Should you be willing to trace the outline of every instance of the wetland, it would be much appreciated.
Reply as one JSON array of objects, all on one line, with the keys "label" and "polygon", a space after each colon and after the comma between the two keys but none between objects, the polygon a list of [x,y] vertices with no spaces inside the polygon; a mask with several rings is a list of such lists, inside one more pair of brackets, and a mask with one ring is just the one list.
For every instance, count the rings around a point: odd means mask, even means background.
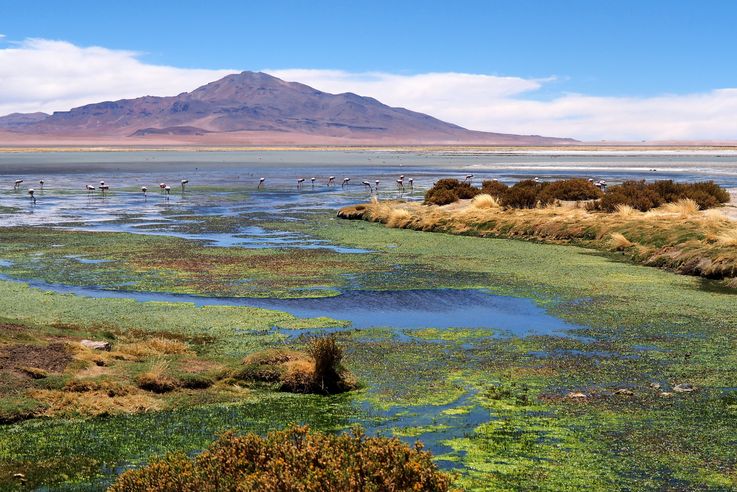
[{"label": "wetland", "polygon": [[[615,251],[498,238],[424,232],[336,218],[337,209],[369,200],[362,180],[379,181],[378,200],[420,201],[436,179],[463,176],[512,182],[525,178],[555,179],[570,176],[618,181],[629,179],[713,180],[728,189],[737,187],[737,155],[564,155],[370,150],[363,151],[167,152],[0,154],[0,254],[0,489],[101,490],[120,473],[173,451],[197,454],[225,431],[266,433],[300,423],[325,432],[344,432],[360,424],[368,435],[394,436],[410,444],[419,439],[462,490],[733,490],[737,485],[737,317],[734,292],[715,281],[633,264]],[[303,350],[313,335],[331,333],[344,351],[343,363],[359,383],[357,390],[331,395],[297,394],[232,378],[247,356],[266,350]],[[177,383],[161,394],[139,387],[135,381],[152,370]],[[33,206],[24,190],[13,191],[12,181],[45,182]],[[81,340],[108,341],[111,351],[83,350]],[[394,182],[400,174],[413,178],[413,189],[400,193]],[[83,189],[102,180],[111,186],[105,195]],[[172,194],[159,193],[157,183],[172,183]],[[337,176],[338,186],[325,186],[330,175]],[[185,191],[178,189],[181,178],[190,180]]]}]

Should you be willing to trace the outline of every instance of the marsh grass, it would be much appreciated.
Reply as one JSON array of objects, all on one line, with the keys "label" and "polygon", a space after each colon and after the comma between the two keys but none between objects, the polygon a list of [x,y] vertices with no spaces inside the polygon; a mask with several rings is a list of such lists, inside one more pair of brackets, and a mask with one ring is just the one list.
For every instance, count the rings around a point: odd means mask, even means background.
[{"label": "marsh grass", "polygon": [[[524,208],[504,208],[490,195],[476,195],[473,199],[442,206],[429,206],[416,203],[384,202],[366,205],[360,216],[366,220],[383,223],[388,227],[468,235],[515,238],[557,243],[572,243],[609,251],[619,251],[638,263],[670,269],[680,273],[726,280],[728,285],[737,274],[736,224],[717,210],[703,211],[694,199],[681,199],[644,212],[625,204],[618,204],[612,213],[597,212],[571,203],[550,203],[544,207]],[[338,214],[357,214],[353,208],[347,207]]]}]

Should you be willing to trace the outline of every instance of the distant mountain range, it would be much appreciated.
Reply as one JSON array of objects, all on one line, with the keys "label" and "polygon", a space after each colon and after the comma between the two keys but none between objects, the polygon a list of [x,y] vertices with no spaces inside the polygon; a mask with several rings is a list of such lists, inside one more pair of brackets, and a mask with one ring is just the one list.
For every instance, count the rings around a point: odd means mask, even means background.
[{"label": "distant mountain range", "polygon": [[287,82],[267,74],[248,71],[227,76],[189,92],[169,97],[150,96],[91,104],[49,115],[44,113],[12,114],[0,118],[0,143],[37,143],[92,143],[107,142],[133,145],[155,143],[212,144],[436,144],[537,145],[562,145],[576,143],[573,139],[472,131],[418,112],[388,106],[372,98],[349,93],[329,94],[297,82]]}]

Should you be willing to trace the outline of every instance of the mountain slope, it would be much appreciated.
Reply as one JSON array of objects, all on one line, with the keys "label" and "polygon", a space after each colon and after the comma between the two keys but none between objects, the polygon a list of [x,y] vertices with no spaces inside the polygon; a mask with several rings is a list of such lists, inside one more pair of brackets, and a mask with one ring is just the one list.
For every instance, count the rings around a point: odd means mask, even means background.
[{"label": "mountain slope", "polygon": [[350,93],[329,94],[296,82],[288,82],[263,73],[244,72],[230,75],[189,92],[169,97],[150,96],[91,104],[46,116],[8,115],[8,126],[2,126],[0,117],[0,128],[20,133],[51,136],[88,137],[118,137],[127,141],[145,140],[150,137],[175,136],[184,140],[205,138],[209,141],[238,141],[241,134],[245,144],[256,131],[261,141],[272,136],[277,140],[294,139],[297,144],[302,136],[311,142],[324,136],[327,142],[337,139],[384,142],[425,143],[552,144],[573,143],[572,139],[565,139],[512,135],[471,131],[424,114],[385,105],[375,99]]}]

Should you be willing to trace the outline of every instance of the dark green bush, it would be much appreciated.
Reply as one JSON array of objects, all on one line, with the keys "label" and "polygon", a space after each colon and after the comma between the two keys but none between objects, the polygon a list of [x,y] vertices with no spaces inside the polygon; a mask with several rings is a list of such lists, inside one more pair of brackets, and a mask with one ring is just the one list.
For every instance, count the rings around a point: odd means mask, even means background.
[{"label": "dark green bush", "polygon": [[[539,204],[543,206],[550,202],[542,200],[542,191],[547,187],[548,183],[537,182],[533,180],[522,180],[511,187],[502,195],[499,197],[499,201],[502,206],[512,208],[534,208]],[[545,198],[547,201],[549,198]]]},{"label": "dark green bush", "polygon": [[305,427],[292,427],[284,431],[274,432],[263,437],[253,434],[238,436],[232,433],[225,433],[206,450],[193,459],[182,453],[171,454],[144,467],[123,473],[110,488],[111,492],[130,492],[199,491],[203,492],[256,491],[297,491],[310,492],[333,491],[413,491],[444,492],[449,490],[451,477],[439,471],[430,454],[418,444],[412,448],[395,438],[367,437],[359,429],[350,434],[335,435],[311,431]]},{"label": "dark green bush", "polygon": [[507,185],[496,180],[486,180],[482,182],[481,193],[490,195],[496,198],[500,197],[507,191],[509,187]]},{"label": "dark green bush", "polygon": [[621,184],[610,187],[599,202],[593,208],[610,212],[614,211],[619,205],[626,205],[641,211],[646,211],[666,203],[670,203],[685,199],[690,199],[696,202],[701,209],[713,208],[729,201],[730,198],[728,192],[711,181],[692,183],[676,183],[671,180],[662,180],[649,183],[642,181],[626,181]]},{"label": "dark green bush", "polygon": [[547,183],[542,190],[540,196],[540,201],[547,203],[557,200],[570,201],[588,200],[597,199],[603,195],[602,191],[591,182],[586,179],[579,178],[559,180]]},{"label": "dark green bush", "polygon": [[463,199],[470,199],[482,192],[466,182],[462,182],[456,179],[445,178],[437,181],[432,188],[427,191],[425,195],[425,204],[444,205]]}]

